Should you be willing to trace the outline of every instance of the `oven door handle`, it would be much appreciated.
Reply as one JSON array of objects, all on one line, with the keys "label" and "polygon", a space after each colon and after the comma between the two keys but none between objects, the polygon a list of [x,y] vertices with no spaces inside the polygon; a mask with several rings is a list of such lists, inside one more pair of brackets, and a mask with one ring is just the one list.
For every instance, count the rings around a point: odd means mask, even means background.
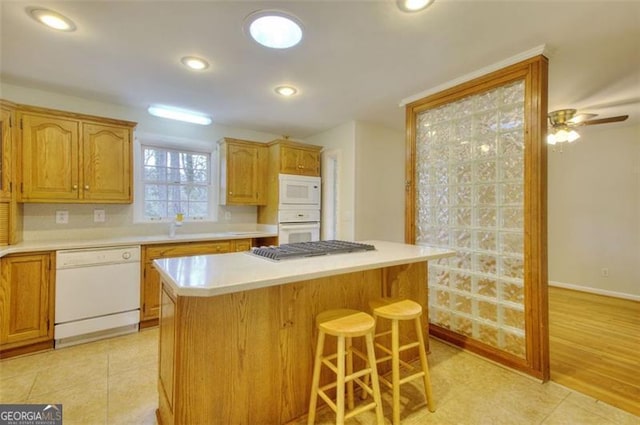
[{"label": "oven door handle", "polygon": [[297,230],[314,229],[319,228],[320,224],[321,223],[315,222],[301,222],[299,223],[281,223],[280,225],[280,229],[283,230]]}]

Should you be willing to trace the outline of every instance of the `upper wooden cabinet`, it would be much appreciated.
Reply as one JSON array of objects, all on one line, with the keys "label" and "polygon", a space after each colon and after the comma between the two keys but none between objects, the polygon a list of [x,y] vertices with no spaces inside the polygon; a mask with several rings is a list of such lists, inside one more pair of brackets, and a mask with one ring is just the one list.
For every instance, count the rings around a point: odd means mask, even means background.
[{"label": "upper wooden cabinet", "polygon": [[13,163],[12,158],[13,140],[15,132],[16,123],[15,110],[15,106],[7,102],[0,101],[0,188],[0,199],[10,199],[12,190],[12,169]]},{"label": "upper wooden cabinet", "polygon": [[124,203],[132,203],[132,133],[135,123],[114,120],[31,107],[18,106],[18,117],[20,124],[20,136],[22,144],[22,159],[21,188],[19,198],[22,202]]},{"label": "upper wooden cabinet", "polygon": [[320,152],[322,148],[318,146],[303,144],[286,140],[275,140],[268,145],[273,146],[272,151],[279,159],[279,172],[283,174],[290,174],[308,176],[320,176]]},{"label": "upper wooden cabinet", "polygon": [[19,165],[16,159],[16,139],[18,126],[16,119],[15,104],[0,99],[0,212],[0,245],[14,244],[21,241],[22,237],[22,205],[17,203],[15,178],[17,165]]},{"label": "upper wooden cabinet", "polygon": [[264,205],[266,201],[266,190],[267,164],[269,151],[265,144],[229,138],[224,138],[218,142],[220,149],[220,205]]}]

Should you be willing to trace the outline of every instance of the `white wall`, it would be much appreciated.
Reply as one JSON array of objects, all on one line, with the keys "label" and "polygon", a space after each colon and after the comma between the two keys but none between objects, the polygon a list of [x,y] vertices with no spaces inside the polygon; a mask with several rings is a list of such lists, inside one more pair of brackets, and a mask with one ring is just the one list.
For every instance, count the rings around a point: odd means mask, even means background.
[{"label": "white wall", "polygon": [[375,239],[402,242],[404,241],[404,210],[405,198],[404,186],[405,174],[405,141],[403,131],[391,129],[380,125],[357,121],[356,126],[356,141],[355,158],[356,162],[355,215],[355,240]]},{"label": "white wall", "polygon": [[[548,233],[549,277],[550,283],[608,295],[622,296],[640,300],[640,125],[608,124],[580,129],[581,138],[573,145],[565,148],[563,153],[548,151]],[[602,276],[602,268],[608,269],[609,277]]]},{"label": "white wall", "polygon": [[[34,88],[30,88],[2,83],[0,87],[0,98],[18,103],[137,122],[136,137],[143,137],[145,141],[157,139],[173,144],[188,143],[214,152],[217,141],[223,137],[230,137],[265,142],[278,138],[276,135],[217,125],[202,126],[172,121],[150,116],[144,109],[137,109]],[[167,224],[133,224],[133,205],[25,204],[24,211],[24,241],[35,240],[69,238],[99,238],[107,235],[120,236],[134,234],[147,235],[167,231]],[[237,229],[240,224],[255,225],[257,216],[256,207],[219,207],[217,223],[186,223],[179,232],[190,233],[223,230],[232,222]],[[69,224],[55,224],[55,210],[67,210],[69,214]],[[102,208],[106,210],[106,223],[93,223],[93,208]],[[231,212],[231,220],[225,220],[225,212]],[[214,166],[214,172],[218,169]]]},{"label": "white wall", "polygon": [[355,234],[354,216],[355,204],[355,122],[351,121],[329,130],[322,133],[317,134],[306,139],[307,143],[324,146],[323,157],[328,153],[335,155],[338,159],[338,190],[338,218],[336,238],[343,240],[355,240]]},{"label": "white wall", "polygon": [[347,240],[360,240],[375,239],[397,241],[404,241],[404,185],[405,149],[403,132],[375,124],[356,121],[352,121],[306,139],[310,143],[324,146],[323,156],[332,155],[338,157],[338,215],[337,238]]}]

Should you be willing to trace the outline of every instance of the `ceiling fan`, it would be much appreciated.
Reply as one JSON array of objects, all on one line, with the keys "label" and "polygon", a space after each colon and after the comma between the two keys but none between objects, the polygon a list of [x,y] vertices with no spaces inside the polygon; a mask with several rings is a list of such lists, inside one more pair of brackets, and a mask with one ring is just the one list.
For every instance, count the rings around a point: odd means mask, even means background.
[{"label": "ceiling fan", "polygon": [[629,115],[625,115],[596,119],[597,114],[582,113],[578,114],[576,109],[561,109],[549,113],[548,116],[551,128],[547,137],[547,143],[553,145],[557,143],[569,142],[570,143],[578,139],[580,136],[574,128],[582,126],[602,124],[623,121],[627,119]]}]

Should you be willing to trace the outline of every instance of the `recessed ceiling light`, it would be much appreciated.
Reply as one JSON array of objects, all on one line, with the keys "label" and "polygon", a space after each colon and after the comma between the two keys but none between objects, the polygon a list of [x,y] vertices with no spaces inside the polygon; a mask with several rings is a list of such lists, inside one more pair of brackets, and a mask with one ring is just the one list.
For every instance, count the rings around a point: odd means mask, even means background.
[{"label": "recessed ceiling light", "polygon": [[68,32],[75,31],[76,27],[75,23],[68,18],[57,12],[51,10],[33,7],[30,7],[25,10],[31,17],[40,23],[47,26],[47,27],[61,31],[66,31]]},{"label": "recessed ceiling light", "polygon": [[433,3],[436,0],[397,0],[397,4],[400,9],[405,12],[416,12],[424,9]]},{"label": "recessed ceiling light", "polygon": [[147,111],[152,115],[163,118],[182,121],[196,124],[205,125],[211,124],[212,120],[208,115],[202,113],[164,105],[150,105]]},{"label": "recessed ceiling light", "polygon": [[193,56],[186,56],[181,59],[182,64],[193,70],[197,70],[198,71],[206,69],[209,67],[209,63],[204,59]]},{"label": "recessed ceiling light", "polygon": [[275,88],[275,92],[280,95],[286,97],[290,97],[296,94],[297,94],[298,90],[294,87],[285,85],[281,86],[279,86]]},{"label": "recessed ceiling light", "polygon": [[253,13],[246,18],[245,23],[245,31],[258,43],[269,48],[282,49],[293,47],[301,41],[302,37],[302,26],[299,20],[295,17],[284,12],[271,10],[264,10]]}]

